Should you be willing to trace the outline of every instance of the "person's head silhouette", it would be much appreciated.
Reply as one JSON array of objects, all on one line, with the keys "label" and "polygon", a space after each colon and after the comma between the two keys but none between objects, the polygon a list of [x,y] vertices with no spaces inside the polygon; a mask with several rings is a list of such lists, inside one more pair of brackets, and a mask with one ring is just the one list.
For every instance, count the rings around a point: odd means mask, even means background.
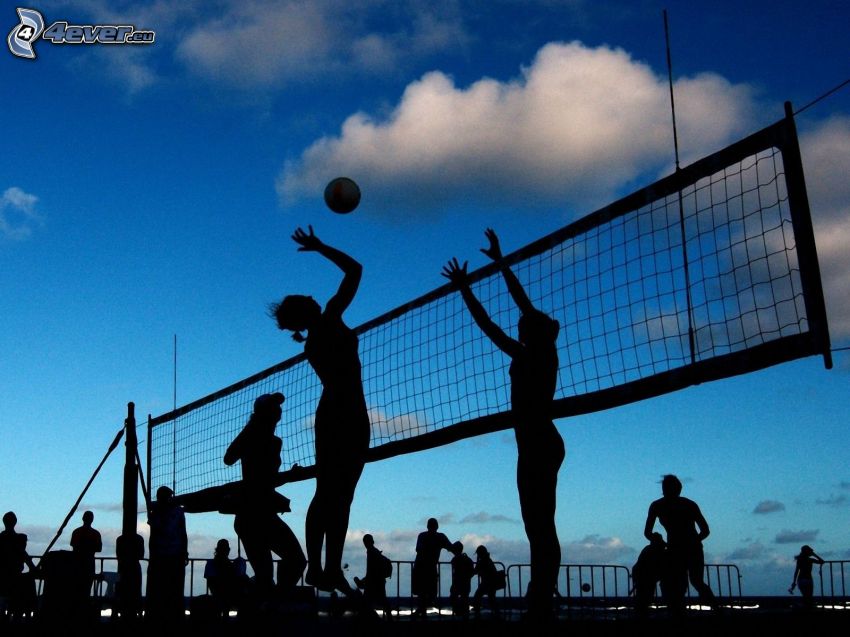
[{"label": "person's head silhouette", "polygon": [[537,310],[531,310],[523,312],[518,321],[518,340],[525,345],[539,344],[546,345],[550,344],[555,341],[559,332],[560,326],[558,321]]},{"label": "person's head silhouette", "polygon": [[368,550],[368,548],[372,548],[374,545],[374,540],[372,535],[370,534],[365,534],[362,540],[364,545]]},{"label": "person's head silhouette", "polygon": [[438,522],[436,518],[429,518],[427,522],[427,529],[430,531],[437,531],[439,527]]},{"label": "person's head silhouette", "polygon": [[304,295],[287,295],[279,303],[271,305],[271,313],[275,319],[279,329],[292,331],[297,341],[301,337],[300,332],[307,330],[321,317],[322,309],[320,305],[312,296]]},{"label": "person's head silhouette", "polygon": [[662,482],[662,492],[665,497],[677,497],[681,494],[682,488],[682,483],[675,475],[671,474],[663,475]]},{"label": "person's head silhouette", "polygon": [[82,519],[84,526],[91,526],[93,522],[94,518],[93,512],[88,510],[83,513]]},{"label": "person's head silhouette", "polygon": [[254,400],[253,411],[254,416],[269,424],[276,425],[280,420],[282,416],[282,405],[285,400],[284,394],[277,392],[269,394],[262,394]]},{"label": "person's head silhouette", "polygon": [[14,512],[10,511],[3,515],[3,523],[6,530],[13,530],[17,522],[17,518]]},{"label": "person's head silhouette", "polygon": [[214,552],[215,556],[223,557],[225,558],[229,556],[230,550],[230,545],[228,539],[220,539],[217,543]]},{"label": "person's head silhouette", "polygon": [[156,494],[157,503],[158,502],[164,503],[170,501],[174,494],[173,490],[167,486],[163,486],[158,487]]}]

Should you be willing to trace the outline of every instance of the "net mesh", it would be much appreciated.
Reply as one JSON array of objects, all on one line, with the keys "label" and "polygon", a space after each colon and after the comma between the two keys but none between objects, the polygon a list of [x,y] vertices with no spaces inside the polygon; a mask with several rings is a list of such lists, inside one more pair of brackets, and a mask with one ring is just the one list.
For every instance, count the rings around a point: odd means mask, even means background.
[{"label": "net mesh", "polygon": [[[646,188],[639,205],[621,207],[550,239],[544,245],[507,257],[534,305],[560,321],[558,400],[609,389],[807,332],[809,327],[781,150],[769,145],[711,170],[681,187],[656,197]],[[372,426],[372,449],[510,410],[508,360],[476,326],[457,291],[444,287],[358,329],[364,388]],[[227,467],[221,462],[226,448],[246,422],[256,395],[279,390],[287,396],[277,434],[284,439],[283,468],[314,464],[313,417],[322,386],[302,355],[184,409],[156,420],[149,430],[150,484],[173,484],[177,493],[186,493],[239,480],[239,466]],[[473,290],[495,322],[515,338],[519,314],[497,269],[490,267],[472,274]]]}]

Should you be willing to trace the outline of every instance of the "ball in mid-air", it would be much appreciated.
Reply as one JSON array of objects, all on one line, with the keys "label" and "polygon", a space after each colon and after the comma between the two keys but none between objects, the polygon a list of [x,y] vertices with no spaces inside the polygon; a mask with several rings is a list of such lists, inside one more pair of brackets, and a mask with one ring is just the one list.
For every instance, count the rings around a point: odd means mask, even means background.
[{"label": "ball in mid-air", "polygon": [[586,582],[581,585],[581,590],[584,592],[589,592],[591,591],[591,587],[589,583]]},{"label": "ball in mid-air", "polygon": [[324,192],[324,200],[329,209],[338,214],[344,214],[352,212],[360,203],[361,195],[360,189],[356,182],[349,178],[345,177],[339,177],[330,181],[327,185]]}]

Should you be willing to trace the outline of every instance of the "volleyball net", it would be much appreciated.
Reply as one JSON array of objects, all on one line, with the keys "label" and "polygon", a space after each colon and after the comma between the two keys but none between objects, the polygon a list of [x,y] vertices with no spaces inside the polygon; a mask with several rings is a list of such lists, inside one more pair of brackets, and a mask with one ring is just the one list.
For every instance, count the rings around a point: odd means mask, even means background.
[{"label": "volleyball net", "polygon": [[[561,322],[558,347],[560,366],[553,419],[611,408],[707,381],[741,374],[818,353],[831,368],[829,338],[818,264],[795,126],[790,113],[782,120],[504,257],[537,307]],[[508,360],[476,326],[457,289],[448,284],[358,327],[364,387],[372,428],[369,462],[511,427]],[[246,423],[257,395],[277,391],[287,396],[277,433],[283,440],[281,483],[314,476],[313,420],[322,385],[302,354],[185,406],[148,421],[148,480],[151,485],[168,484],[188,503],[190,494],[211,494],[240,480],[240,466],[226,467],[222,460],[227,446]],[[495,263],[470,273],[473,290],[497,325],[515,337],[519,315]],[[197,509],[217,508],[197,501]]]}]

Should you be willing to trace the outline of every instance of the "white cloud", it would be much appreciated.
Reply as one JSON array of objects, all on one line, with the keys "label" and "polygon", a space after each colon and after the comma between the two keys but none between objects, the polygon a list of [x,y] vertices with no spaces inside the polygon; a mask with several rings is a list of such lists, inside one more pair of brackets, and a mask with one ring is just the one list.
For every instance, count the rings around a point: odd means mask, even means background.
[{"label": "white cloud", "polygon": [[562,562],[574,564],[620,564],[627,558],[631,558],[635,553],[635,549],[624,544],[620,538],[612,537],[602,537],[593,533],[580,540],[571,542],[563,547]]},{"label": "white cloud", "polygon": [[[667,80],[632,58],[624,50],[605,47],[590,48],[576,42],[547,44],[517,79],[502,82],[484,77],[466,88],[456,86],[450,76],[435,71],[410,84],[387,119],[380,120],[362,112],[347,117],[338,136],[318,138],[297,160],[286,163],[278,181],[278,191],[285,205],[306,194],[319,192],[330,177],[342,173],[356,178],[367,195],[388,209],[415,202],[418,210],[452,199],[490,202],[503,199],[524,201],[557,200],[574,202],[602,201],[641,175],[652,174],[672,162],[672,138]],[[718,148],[749,129],[753,102],[748,86],[733,85],[717,75],[705,74],[677,81],[677,110],[684,162]]]},{"label": "white cloud", "polygon": [[37,197],[13,186],[5,190],[0,201],[0,236],[15,240],[22,240],[31,236],[33,229],[42,222],[42,218],[36,211]]},{"label": "white cloud", "polygon": [[[247,2],[223,2],[216,18],[194,24],[177,48],[177,56],[192,72],[209,79],[246,89],[277,87],[292,81],[314,81],[333,72],[385,73],[397,67],[401,59],[414,59],[466,41],[463,29],[455,16],[439,14],[425,4],[398,6],[391,3],[365,0],[344,5],[333,1],[299,2],[267,2],[255,0]],[[380,32],[369,30],[369,16],[380,15],[382,23],[392,14],[401,26]]]},{"label": "white cloud", "polygon": [[850,243],[850,135],[850,117],[834,117],[822,123],[812,130],[801,135],[800,141],[807,187],[813,219],[818,256],[824,288],[829,326],[832,339],[838,341],[847,339],[850,335],[850,254],[847,248]]}]

